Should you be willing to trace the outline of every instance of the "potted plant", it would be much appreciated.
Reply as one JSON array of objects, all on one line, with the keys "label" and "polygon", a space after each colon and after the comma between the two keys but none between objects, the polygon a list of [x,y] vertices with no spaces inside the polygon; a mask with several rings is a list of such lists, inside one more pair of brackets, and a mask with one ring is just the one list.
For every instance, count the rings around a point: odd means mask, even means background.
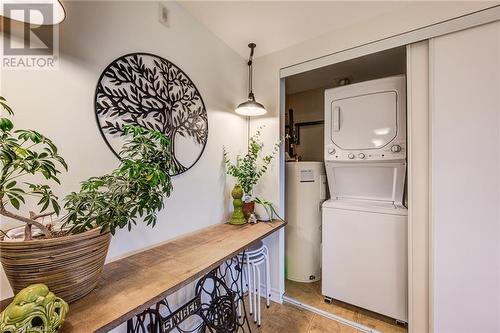
[{"label": "potted plant", "polygon": [[228,153],[224,146],[224,160],[228,174],[236,178],[236,183],[235,188],[240,186],[245,195],[242,209],[245,216],[248,220],[249,215],[253,213],[255,208],[255,200],[252,196],[252,192],[254,187],[267,170],[272,160],[279,150],[280,143],[275,143],[272,153],[262,157],[259,161],[264,145],[261,141],[261,132],[262,128],[259,128],[253,136],[249,138],[249,144],[247,153],[243,156],[237,154],[236,163],[232,163]]},{"label": "potted plant", "polygon": [[256,214],[262,222],[263,221],[270,221],[274,219],[276,217],[281,220],[283,221],[283,220],[276,211],[272,203],[273,202],[268,201],[268,200],[256,197],[254,202],[258,205],[255,210]]},{"label": "potted plant", "polygon": [[[48,183],[59,183],[60,168],[68,169],[64,159],[60,156],[54,143],[42,134],[31,130],[15,130],[12,122],[6,118],[0,118],[0,161],[2,165],[0,176],[0,214],[24,223],[24,227],[9,230],[0,237],[0,257],[4,270],[15,293],[31,284],[40,283],[46,284],[53,292],[68,302],[75,301],[88,293],[96,286],[103,268],[111,236],[117,229],[126,227],[130,230],[139,218],[144,218],[144,222],[154,227],[156,221],[156,214],[164,205],[163,200],[170,195],[172,188],[169,175],[172,165],[168,147],[169,141],[162,133],[153,131],[148,132],[139,127],[126,127],[124,135],[129,136],[122,149],[120,166],[109,174],[99,177],[93,177],[83,182],[79,191],[70,194],[64,198],[64,213],[58,224],[44,224],[39,218],[59,215],[62,211],[57,197]],[[39,209],[38,213],[31,211],[25,216],[21,212],[27,204],[28,198],[35,198]],[[13,115],[12,109],[7,105],[4,98],[0,96],[0,105],[9,115]],[[28,183],[28,178],[36,179]]]}]

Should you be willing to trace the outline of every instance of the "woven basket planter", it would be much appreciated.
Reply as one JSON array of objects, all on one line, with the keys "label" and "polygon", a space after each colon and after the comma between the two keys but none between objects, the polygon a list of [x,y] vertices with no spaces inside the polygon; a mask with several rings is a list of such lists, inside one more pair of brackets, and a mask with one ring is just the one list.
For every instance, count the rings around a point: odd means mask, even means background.
[{"label": "woven basket planter", "polygon": [[13,242],[0,240],[0,260],[11,286],[16,293],[31,284],[38,283],[45,283],[51,291],[69,303],[76,301],[87,294],[95,288],[102,272],[111,237],[109,233],[101,233],[99,228],[84,233],[55,238]]}]

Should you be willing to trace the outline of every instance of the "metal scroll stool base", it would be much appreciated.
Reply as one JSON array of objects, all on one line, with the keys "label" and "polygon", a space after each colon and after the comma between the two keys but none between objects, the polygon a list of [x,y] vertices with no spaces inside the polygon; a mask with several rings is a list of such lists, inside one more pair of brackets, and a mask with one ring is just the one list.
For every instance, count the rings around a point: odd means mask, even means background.
[{"label": "metal scroll stool base", "polygon": [[[240,257],[234,257],[225,262],[215,269],[208,273],[197,282],[195,290],[195,297],[174,311],[166,298],[134,318],[127,321],[127,333],[165,333],[172,332],[187,333],[194,332],[198,333],[205,332],[222,333],[251,332],[243,297],[243,284],[242,263]],[[240,317],[237,309],[240,304],[243,310]]]}]

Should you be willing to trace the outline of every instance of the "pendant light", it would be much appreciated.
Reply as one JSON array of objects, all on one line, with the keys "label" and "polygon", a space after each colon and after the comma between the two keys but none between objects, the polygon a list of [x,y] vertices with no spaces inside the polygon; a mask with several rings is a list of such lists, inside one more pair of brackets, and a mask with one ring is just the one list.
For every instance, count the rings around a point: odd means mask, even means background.
[{"label": "pendant light", "polygon": [[249,73],[249,91],[248,100],[238,105],[235,112],[241,115],[248,116],[258,116],[266,114],[267,112],[264,106],[256,101],[253,93],[252,86],[252,65],[254,50],[257,44],[251,43],[247,45],[250,49],[250,56],[248,61]]},{"label": "pendant light", "polygon": [[[56,25],[60,23],[65,19],[66,15],[64,8],[59,0],[8,0],[4,1],[0,0],[0,15],[9,19],[33,25],[41,26],[42,25]],[[50,8],[51,11],[50,15],[44,15],[43,10],[48,10],[44,8]]]}]

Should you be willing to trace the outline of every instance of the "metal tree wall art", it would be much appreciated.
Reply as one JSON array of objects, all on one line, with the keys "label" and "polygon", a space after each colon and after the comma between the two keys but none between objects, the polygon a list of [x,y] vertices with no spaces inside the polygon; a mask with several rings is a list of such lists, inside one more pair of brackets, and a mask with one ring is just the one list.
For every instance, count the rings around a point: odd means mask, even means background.
[{"label": "metal tree wall art", "polygon": [[156,55],[144,53],[135,53],[122,56],[108,65],[101,75],[97,85],[95,99],[95,113],[100,130],[107,144],[116,155],[124,140],[121,136],[124,125],[134,124],[150,130],[157,130],[163,132],[171,141],[170,147],[175,168],[174,175],[181,174],[193,166],[202,155],[208,138],[208,122],[206,109],[199,91],[187,75],[178,67],[169,61]]}]

